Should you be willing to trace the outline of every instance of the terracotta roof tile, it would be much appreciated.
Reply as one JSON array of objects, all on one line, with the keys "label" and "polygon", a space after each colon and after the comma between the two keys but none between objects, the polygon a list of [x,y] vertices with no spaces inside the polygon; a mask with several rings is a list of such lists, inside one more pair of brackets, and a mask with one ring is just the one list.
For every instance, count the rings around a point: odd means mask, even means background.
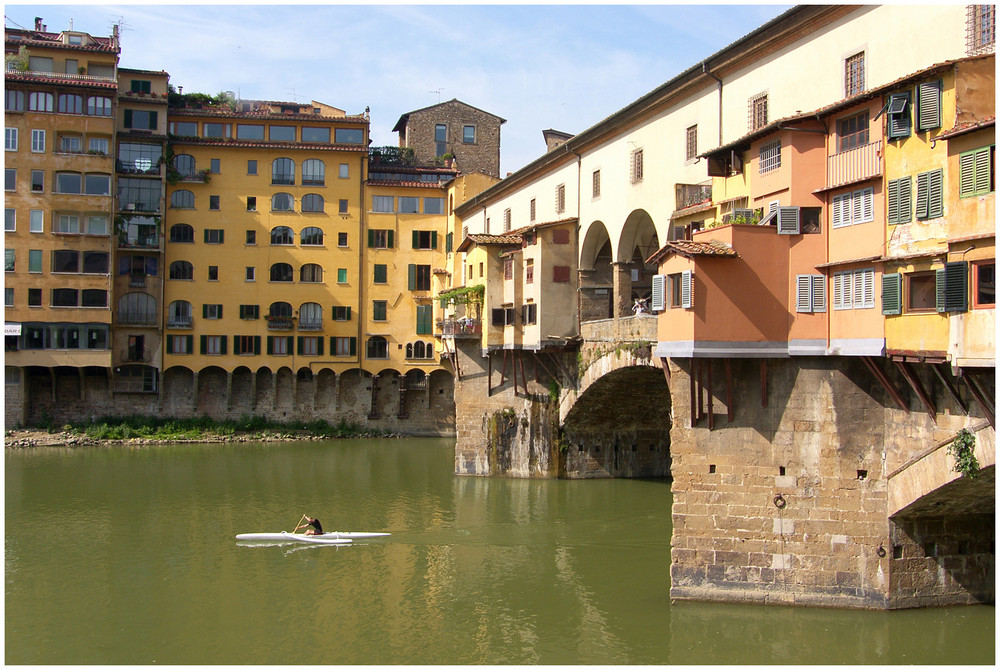
[{"label": "terracotta roof tile", "polygon": [[729,245],[717,240],[704,241],[676,240],[669,241],[649,258],[645,262],[650,263],[657,262],[671,253],[676,253],[689,258],[695,256],[711,256],[727,258],[738,258],[739,254]]},{"label": "terracotta roof tile", "polygon": [[58,73],[6,71],[4,80],[8,82],[14,81],[31,82],[64,86],[71,86],[117,90],[118,84],[114,79],[94,78],[87,78],[79,76],[65,76]]},{"label": "terracotta roof tile", "polygon": [[282,142],[255,141],[215,138],[207,138],[171,136],[171,140],[174,144],[183,145],[223,146],[227,147],[272,149],[279,148],[293,150],[316,150],[362,152],[366,152],[367,148],[361,145],[348,145]]},{"label": "terracotta roof tile", "polygon": [[952,128],[936,136],[934,139],[947,139],[977,130],[993,126],[995,125],[995,116],[990,116],[983,119],[966,122],[957,124]]},{"label": "terracotta roof tile", "polygon": [[370,179],[366,181],[367,185],[378,187],[400,187],[415,188],[436,189],[440,190],[444,189],[444,182],[403,181],[383,180],[374,180]]}]

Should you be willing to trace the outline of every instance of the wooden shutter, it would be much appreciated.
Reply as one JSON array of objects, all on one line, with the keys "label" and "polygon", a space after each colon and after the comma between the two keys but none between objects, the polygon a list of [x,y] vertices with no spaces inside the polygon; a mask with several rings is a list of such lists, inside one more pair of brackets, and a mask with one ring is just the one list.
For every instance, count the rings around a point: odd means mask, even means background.
[{"label": "wooden shutter", "polygon": [[167,334],[166,339],[166,347],[167,353],[172,354],[174,350],[173,347],[173,341],[174,335]]},{"label": "wooden shutter", "polygon": [[266,345],[266,351],[267,355],[272,355],[274,347],[273,346],[273,342],[274,336],[267,336]]},{"label": "wooden shutter", "polygon": [[431,248],[435,250],[437,249],[437,232],[435,231],[431,231]]},{"label": "wooden shutter", "polygon": [[233,340],[234,344],[233,351],[234,355],[238,355],[242,353],[240,345],[240,336],[236,335],[233,335]]},{"label": "wooden shutter", "polygon": [[796,312],[801,313],[806,313],[811,312],[812,302],[811,290],[812,288],[812,280],[810,275],[796,275]]},{"label": "wooden shutter", "polygon": [[973,195],[978,190],[976,182],[977,172],[977,160],[980,152],[962,154],[959,159],[960,181],[960,196]]},{"label": "wooden shutter", "polygon": [[[860,272],[862,279],[862,293],[860,306],[863,308],[874,308],[874,269],[865,269]],[[856,295],[855,299],[857,304],[858,297]]]},{"label": "wooden shutter", "polygon": [[993,184],[991,178],[993,174],[993,147],[988,147],[975,152],[975,192],[978,194],[986,193],[993,190]]},{"label": "wooden shutter", "polygon": [[446,234],[446,253],[451,253],[453,249],[453,245],[454,233],[450,232]]},{"label": "wooden shutter", "polygon": [[346,320],[351,320],[351,306],[347,306],[346,309]]},{"label": "wooden shutter", "polygon": [[693,274],[691,270],[686,270],[681,273],[681,307],[687,309],[693,308]]},{"label": "wooden shutter", "polygon": [[355,356],[357,353],[357,337],[350,337],[349,351],[350,355]]},{"label": "wooden shutter", "polygon": [[912,216],[912,209],[913,205],[912,198],[912,181],[910,177],[906,177],[898,180],[898,206],[897,223],[909,223]]},{"label": "wooden shutter", "polygon": [[658,274],[653,276],[652,282],[651,311],[657,312],[665,310],[665,299],[666,275]]},{"label": "wooden shutter", "polygon": [[413,291],[416,289],[416,264],[408,264],[408,290]]},{"label": "wooden shutter", "polygon": [[831,226],[834,228],[838,228],[846,225],[844,218],[844,205],[845,195],[839,195],[833,197],[831,209]]},{"label": "wooden shutter", "polygon": [[124,109],[124,124],[125,128],[132,128],[133,116],[133,111],[130,109]]},{"label": "wooden shutter", "polygon": [[917,175],[917,188],[916,209],[915,213],[917,220],[929,218],[928,210],[929,194],[929,173],[922,173]]},{"label": "wooden shutter", "polygon": [[208,316],[208,305],[203,303],[202,308],[203,306],[202,314],[202,318],[207,318]]},{"label": "wooden shutter", "polygon": [[910,134],[910,119],[909,108],[910,92],[891,94],[888,107],[887,130],[887,136],[891,139],[908,137]]},{"label": "wooden shutter", "polygon": [[194,339],[194,335],[185,335],[187,347],[186,345],[186,353],[190,354],[194,352],[194,345],[193,347]]},{"label": "wooden shutter", "polygon": [[887,183],[886,198],[887,202],[886,207],[887,224],[895,224],[899,223],[899,213],[900,185],[902,180],[892,180]]},{"label": "wooden shutter", "polygon": [[220,354],[225,355],[227,354],[227,338],[224,336],[220,336]]},{"label": "wooden shutter", "polygon": [[968,308],[968,262],[947,262],[944,269],[936,271],[937,312],[965,312]]},{"label": "wooden shutter", "polygon": [[200,335],[199,339],[200,341],[200,353],[204,355],[207,353],[207,335]]},{"label": "wooden shutter", "polygon": [[874,191],[871,187],[860,190],[862,222],[869,222],[874,220]]},{"label": "wooden shutter", "polygon": [[939,169],[928,173],[928,210],[927,214],[928,218],[937,218],[943,216],[943,171]]},{"label": "wooden shutter", "polygon": [[412,249],[419,249],[419,231],[413,229],[412,234]]},{"label": "wooden shutter", "polygon": [[390,229],[386,232],[387,240],[387,248],[394,248],[394,231]]},{"label": "wooden shutter", "polygon": [[322,337],[317,337],[317,355],[321,356],[324,355],[324,342]]},{"label": "wooden shutter", "polygon": [[898,273],[882,274],[882,315],[897,315],[901,314],[902,294],[902,275]]},{"label": "wooden shutter", "polygon": [[827,310],[826,302],[827,304],[826,277],[823,275],[811,275],[811,282],[810,292],[811,302],[811,311],[815,313],[825,313]]},{"label": "wooden shutter", "polygon": [[496,326],[503,326],[505,318],[504,314],[504,310],[501,308],[493,308],[491,311],[491,325]]},{"label": "wooden shutter", "polygon": [[777,234],[800,234],[800,212],[799,207],[778,207],[778,219]]},{"label": "wooden shutter", "polygon": [[833,305],[834,309],[840,309],[845,307],[845,302],[843,298],[843,289],[845,282],[846,273],[835,273],[833,276],[833,286],[832,290],[833,294]]},{"label": "wooden shutter", "polygon": [[297,355],[303,355],[304,347],[304,336],[297,336],[297,349],[295,350]]},{"label": "wooden shutter", "polygon": [[253,351],[254,355],[260,355],[260,336],[258,335],[253,337]]},{"label": "wooden shutter", "polygon": [[941,98],[942,82],[938,80],[919,84],[917,91],[917,131],[923,131],[941,126]]},{"label": "wooden shutter", "polygon": [[375,241],[374,242],[375,234],[373,229],[368,229],[368,247],[370,248],[374,247]]}]

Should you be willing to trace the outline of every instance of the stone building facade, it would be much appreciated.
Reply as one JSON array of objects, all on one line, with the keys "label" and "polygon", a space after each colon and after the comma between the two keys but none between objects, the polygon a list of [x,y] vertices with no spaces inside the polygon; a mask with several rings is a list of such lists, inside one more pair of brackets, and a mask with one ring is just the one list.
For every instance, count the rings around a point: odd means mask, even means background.
[{"label": "stone building facade", "polygon": [[500,178],[500,127],[506,120],[455,99],[446,102],[412,111],[402,115],[392,131],[399,133],[399,146],[413,149],[416,163],[426,165],[443,162],[446,154],[452,154],[455,165],[462,174],[480,172],[495,178]]}]

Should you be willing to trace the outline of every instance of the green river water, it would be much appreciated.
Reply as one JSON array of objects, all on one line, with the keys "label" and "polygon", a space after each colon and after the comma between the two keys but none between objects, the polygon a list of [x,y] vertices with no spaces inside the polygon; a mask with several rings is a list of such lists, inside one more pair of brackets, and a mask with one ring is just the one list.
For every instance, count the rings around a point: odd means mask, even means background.
[{"label": "green river water", "polygon": [[[669,602],[670,485],[660,480],[531,481],[453,476],[452,440],[398,439],[254,444],[200,444],[7,450],[5,457],[5,662],[9,664],[781,664],[995,663],[995,608],[986,606],[879,612]],[[320,518],[326,530],[389,531],[393,535],[348,546],[247,545],[234,541],[235,533],[290,530],[304,512]]]}]

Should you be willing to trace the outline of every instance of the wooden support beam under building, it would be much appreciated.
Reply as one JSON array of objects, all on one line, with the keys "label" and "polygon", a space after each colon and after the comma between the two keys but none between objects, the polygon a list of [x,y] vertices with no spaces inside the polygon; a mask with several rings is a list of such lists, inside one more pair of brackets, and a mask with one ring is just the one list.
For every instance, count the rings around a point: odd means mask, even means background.
[{"label": "wooden support beam under building", "polygon": [[939,363],[935,364],[930,364],[931,368],[940,382],[941,382],[952,398],[959,406],[967,416],[969,412],[968,407],[961,397],[951,379],[950,371],[948,371],[947,363]]},{"label": "wooden support beam under building", "polygon": [[907,404],[903,399],[900,393],[893,384],[881,367],[870,357],[866,356],[861,356],[863,361],[875,377],[900,408],[909,414],[909,408]]},{"label": "wooden support beam under building", "polygon": [[923,404],[929,415],[935,423],[937,422],[936,415],[936,409],[932,400],[921,382],[908,362],[904,361],[894,360],[895,364]]},{"label": "wooden support beam under building", "polygon": [[991,426],[995,429],[995,412],[994,399],[990,398],[986,389],[976,377],[972,374],[967,373],[963,370],[962,378],[966,383],[973,395],[976,399],[989,422]]}]

